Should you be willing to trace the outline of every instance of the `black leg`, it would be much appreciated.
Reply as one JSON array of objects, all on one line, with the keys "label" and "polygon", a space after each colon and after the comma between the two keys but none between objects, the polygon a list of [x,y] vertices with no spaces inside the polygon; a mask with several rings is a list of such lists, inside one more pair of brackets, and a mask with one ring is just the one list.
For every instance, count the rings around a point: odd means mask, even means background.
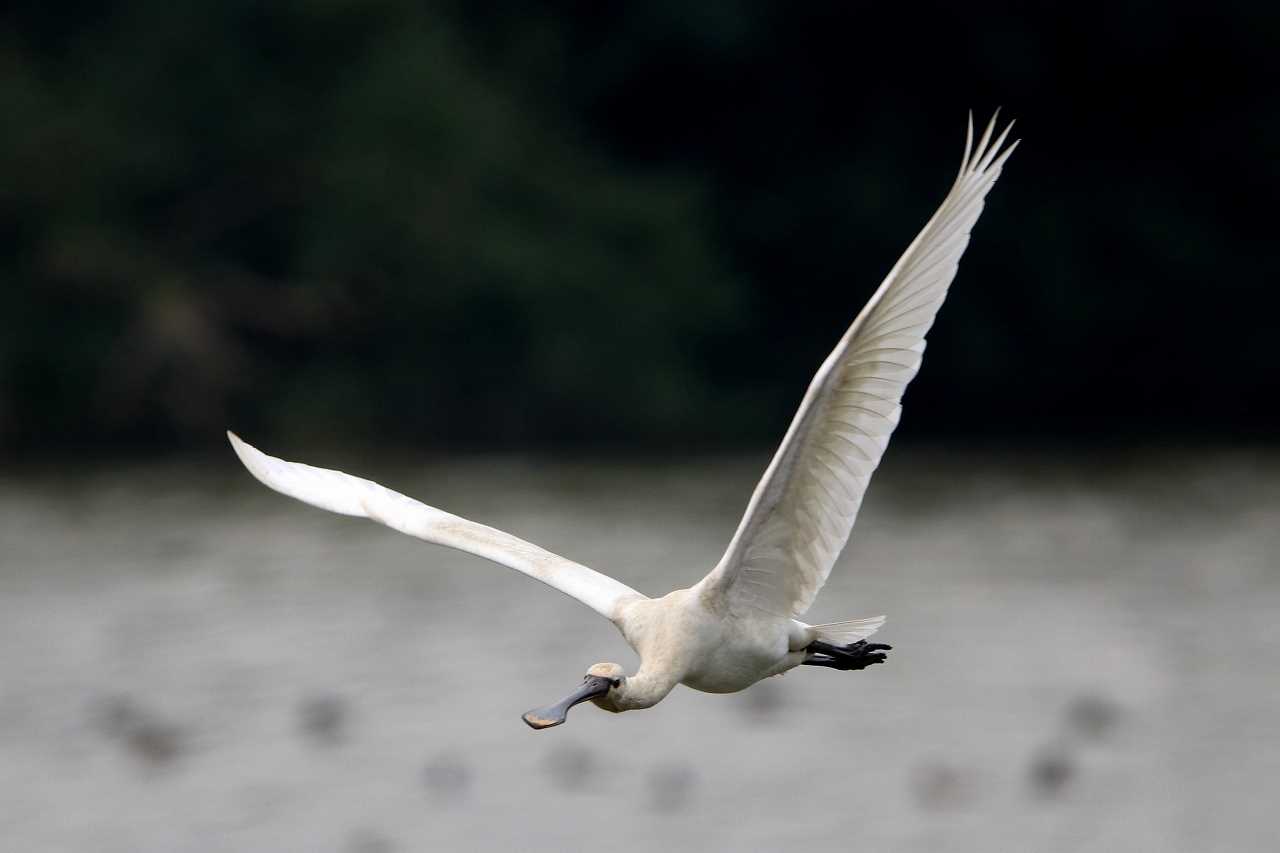
[{"label": "black leg", "polygon": [[843,671],[862,670],[872,665],[885,662],[887,658],[886,652],[892,648],[889,644],[869,643],[864,640],[844,646],[838,646],[819,641],[815,641],[806,648],[808,655],[802,663],[808,665],[831,667]]},{"label": "black leg", "polygon": [[802,661],[802,665],[808,665],[828,667],[838,669],[842,667],[841,663],[828,655],[809,653],[806,658]]}]

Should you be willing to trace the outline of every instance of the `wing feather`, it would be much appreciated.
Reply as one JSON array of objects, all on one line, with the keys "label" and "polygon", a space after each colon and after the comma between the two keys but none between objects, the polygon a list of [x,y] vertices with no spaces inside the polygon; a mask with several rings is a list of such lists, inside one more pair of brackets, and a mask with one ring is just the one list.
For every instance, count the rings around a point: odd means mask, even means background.
[{"label": "wing feather", "polygon": [[902,395],[921,364],[927,334],[946,295],[988,193],[1018,142],[1004,148],[1012,123],[991,143],[997,117],[991,119],[975,148],[971,115],[960,172],[941,206],[904,253],[817,372],[781,444],[754,493],[745,514],[721,562],[702,582],[704,590],[724,597],[733,612],[798,617],[809,608],[848,539],[868,485],[900,417]]},{"label": "wing feather", "polygon": [[576,599],[616,623],[621,603],[645,597],[631,588],[599,572],[566,559],[512,535],[426,505],[372,481],[336,471],[278,459],[261,452],[228,431],[231,446],[250,473],[269,488],[316,507],[345,515],[368,518],[417,538],[477,555],[524,573]]}]

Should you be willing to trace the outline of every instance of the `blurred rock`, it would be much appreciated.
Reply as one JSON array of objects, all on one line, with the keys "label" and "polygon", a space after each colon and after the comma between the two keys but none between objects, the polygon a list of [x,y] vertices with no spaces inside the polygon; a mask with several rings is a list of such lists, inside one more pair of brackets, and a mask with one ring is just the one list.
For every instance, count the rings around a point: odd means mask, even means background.
[{"label": "blurred rock", "polygon": [[343,848],[344,853],[392,853],[395,848],[394,843],[384,834],[374,829],[363,828],[354,831],[349,835]]},{"label": "blurred rock", "polygon": [[349,710],[347,700],[336,694],[317,694],[302,700],[298,710],[299,726],[305,737],[317,745],[328,747],[335,746],[346,740],[349,721]]},{"label": "blurred rock", "polygon": [[471,781],[471,771],[458,755],[451,753],[441,753],[428,761],[424,766],[422,772],[422,781],[425,788],[433,798],[450,801],[460,801],[465,799],[469,793]]},{"label": "blurred rock", "polygon": [[555,786],[565,791],[579,791],[589,788],[598,767],[592,751],[578,744],[569,743],[559,746],[547,755],[545,769]]},{"label": "blurred rock", "polygon": [[653,769],[648,775],[647,782],[650,809],[656,812],[671,813],[688,809],[691,805],[691,800],[697,780],[697,773],[690,765],[669,765]]},{"label": "blurred rock", "polygon": [[163,720],[128,696],[114,696],[103,700],[96,710],[99,726],[108,737],[119,740],[129,753],[150,767],[161,767],[172,763],[182,754],[184,737],[181,728],[176,724]]},{"label": "blurred rock", "polygon": [[1029,780],[1034,793],[1047,798],[1059,796],[1077,775],[1077,764],[1071,752],[1064,745],[1051,745],[1043,748],[1033,757],[1029,769]]},{"label": "blurred rock", "polygon": [[97,703],[93,710],[95,721],[102,732],[109,737],[124,737],[142,715],[141,708],[128,696],[112,696],[104,698]]},{"label": "blurred rock", "polygon": [[140,758],[152,765],[162,765],[169,764],[177,758],[182,750],[182,732],[177,726],[158,720],[152,719],[143,722],[132,731],[126,741],[131,751]]},{"label": "blurred rock", "polygon": [[757,683],[743,693],[739,706],[750,721],[763,724],[775,721],[786,704],[785,691],[778,678],[770,678]]},{"label": "blurred rock", "polygon": [[977,775],[975,771],[939,761],[922,763],[912,772],[910,786],[916,803],[922,808],[930,810],[944,810],[965,807],[978,799]]},{"label": "blurred rock", "polygon": [[1109,736],[1120,722],[1123,712],[1119,705],[1105,696],[1094,694],[1085,694],[1074,699],[1068,706],[1066,714],[1066,723],[1071,732],[1089,740],[1100,741]]}]

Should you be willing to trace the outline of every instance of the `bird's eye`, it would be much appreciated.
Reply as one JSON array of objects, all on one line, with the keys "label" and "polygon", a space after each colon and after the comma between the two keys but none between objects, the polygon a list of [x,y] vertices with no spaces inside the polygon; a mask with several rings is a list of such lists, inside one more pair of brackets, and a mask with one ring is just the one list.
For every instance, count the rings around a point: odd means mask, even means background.
[{"label": "bird's eye", "polygon": [[620,686],[621,680],[617,678],[611,679],[611,687],[616,688]]}]

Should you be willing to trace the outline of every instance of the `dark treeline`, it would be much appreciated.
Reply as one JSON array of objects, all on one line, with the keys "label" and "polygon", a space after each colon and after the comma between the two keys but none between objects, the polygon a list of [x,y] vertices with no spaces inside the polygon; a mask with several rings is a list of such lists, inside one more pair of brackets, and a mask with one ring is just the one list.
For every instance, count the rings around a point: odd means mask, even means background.
[{"label": "dark treeline", "polygon": [[987,8],[846,3],[446,4],[371,1],[126,3],[7,4],[0,21],[0,450],[209,446],[229,424],[258,437],[475,447],[621,443],[681,446],[776,441],[817,364],[946,191],[960,158],[966,110],[1006,109],[1024,142],[992,197],[908,400],[905,434],[1019,441],[1272,438],[1280,384],[1271,342],[1280,272],[1273,233],[1280,169],[1280,122],[1274,79],[1280,12],[1259,3],[1052,5]]}]

